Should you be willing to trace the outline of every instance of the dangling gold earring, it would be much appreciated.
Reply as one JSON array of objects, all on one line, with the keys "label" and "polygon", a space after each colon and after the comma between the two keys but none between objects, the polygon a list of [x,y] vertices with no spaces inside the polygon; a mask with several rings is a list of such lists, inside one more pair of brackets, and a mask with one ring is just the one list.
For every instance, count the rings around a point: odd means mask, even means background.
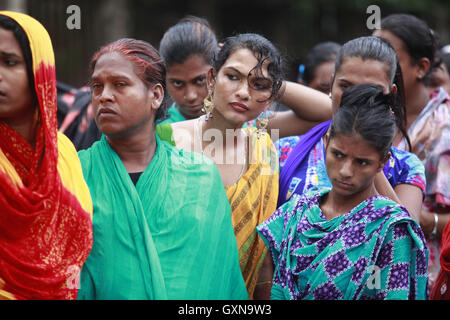
[{"label": "dangling gold earring", "polygon": [[263,111],[258,117],[256,120],[257,131],[257,138],[259,139],[261,136],[262,135],[266,133],[267,131],[266,129],[269,121],[269,117],[267,111]]},{"label": "dangling gold earring", "polygon": [[214,108],[214,105],[212,95],[210,91],[207,96],[204,100],[204,105],[202,109],[202,113],[203,111],[206,115],[205,121],[206,121],[210,118],[213,118],[212,114],[211,114]]}]

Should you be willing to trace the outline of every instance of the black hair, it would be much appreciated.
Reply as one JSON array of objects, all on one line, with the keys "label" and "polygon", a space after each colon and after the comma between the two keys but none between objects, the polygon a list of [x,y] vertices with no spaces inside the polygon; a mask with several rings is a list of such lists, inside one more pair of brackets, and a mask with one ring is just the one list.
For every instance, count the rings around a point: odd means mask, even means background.
[{"label": "black hair", "polygon": [[357,134],[370,144],[380,153],[381,159],[385,159],[392,145],[393,140],[395,136],[396,119],[392,112],[392,106],[394,98],[392,93],[384,94],[383,89],[379,86],[371,84],[359,84],[351,87],[344,91],[339,109],[334,116],[330,128],[330,140],[334,137],[340,134],[351,135]]},{"label": "black hair", "polygon": [[420,80],[426,83],[429,79],[432,69],[439,63],[436,59],[436,52],[438,45],[435,33],[427,24],[426,22],[410,14],[392,14],[381,20],[381,29],[392,33],[403,41],[405,51],[407,51],[411,58],[411,63],[415,64],[422,58],[427,58],[430,62],[430,67],[426,75]]},{"label": "black hair", "polygon": [[196,16],[189,15],[180,20],[178,23],[168,29],[163,36],[160,42],[159,51],[167,67],[174,63],[181,64],[188,58],[193,55],[199,55],[203,57],[206,63],[212,65],[212,64],[219,49],[215,33],[211,28],[207,20]]},{"label": "black hair", "polygon": [[278,98],[283,79],[283,60],[277,48],[267,39],[261,35],[253,33],[245,33],[226,38],[221,49],[218,54],[213,66],[217,74],[223,65],[232,54],[239,49],[247,49],[253,52],[258,62],[254,69],[250,72],[256,71],[257,75],[262,75],[262,66],[267,60],[269,63],[267,69],[272,82],[272,88],[270,97],[267,99]]},{"label": "black hair", "polygon": [[92,75],[99,58],[106,53],[115,52],[119,53],[134,65],[136,73],[148,89],[152,83],[153,84],[159,83],[162,87],[164,92],[164,96],[160,106],[155,113],[155,121],[166,119],[166,113],[168,108],[166,84],[165,80],[166,76],[166,67],[158,51],[148,42],[131,38],[122,38],[106,45],[100,48],[93,56],[90,63],[90,74]]},{"label": "black hair", "polygon": [[337,55],[342,45],[334,42],[328,41],[327,42],[323,42],[316,45],[309,51],[305,58],[304,69],[303,73],[301,77],[305,85],[308,85],[314,78],[316,70],[320,65],[326,62],[334,62]]},{"label": "black hair", "polygon": [[391,86],[394,82],[397,66],[397,57],[395,51],[388,41],[378,37],[372,36],[368,36],[364,37],[360,37],[346,42],[341,48],[335,60],[335,75],[340,69],[340,67],[344,60],[349,57],[358,57],[364,60],[375,60],[387,64],[388,68],[388,76]]},{"label": "black hair", "polygon": [[[444,47],[438,51],[437,56],[439,60],[439,64],[442,63],[443,63],[446,65],[447,71],[449,74],[450,76],[450,51],[444,51]],[[450,46],[449,44],[448,46]]]},{"label": "black hair", "polygon": [[25,63],[32,100],[34,105],[38,105],[38,100],[35,88],[33,68],[32,55],[28,38],[25,32],[21,26],[13,19],[7,16],[0,14],[0,27],[6,30],[12,31],[21,48]]},{"label": "black hair", "polygon": [[358,57],[363,60],[374,60],[386,64],[388,67],[388,71],[387,75],[390,81],[391,86],[395,83],[397,87],[397,92],[394,96],[394,100],[392,104],[392,108],[396,117],[397,127],[405,138],[410,151],[412,149],[409,137],[406,128],[406,109],[404,85],[401,68],[397,58],[396,52],[388,41],[379,37],[371,36],[366,36],[354,39],[347,42],[342,46],[335,60],[335,70],[334,77],[338,73],[342,64],[346,58],[353,57]]}]

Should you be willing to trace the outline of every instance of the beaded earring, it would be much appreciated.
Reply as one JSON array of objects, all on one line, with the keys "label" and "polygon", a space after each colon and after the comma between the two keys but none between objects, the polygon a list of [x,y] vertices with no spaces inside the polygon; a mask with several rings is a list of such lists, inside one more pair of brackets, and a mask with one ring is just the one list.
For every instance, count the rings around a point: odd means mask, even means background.
[{"label": "beaded earring", "polygon": [[205,121],[209,120],[208,119],[213,117],[212,114],[211,114],[214,108],[214,104],[212,98],[212,94],[209,92],[207,96],[204,100],[204,107],[203,105],[202,111],[206,114]]},{"label": "beaded earring", "polygon": [[269,117],[267,111],[263,111],[258,117],[256,120],[257,132],[256,130],[258,139],[264,134],[267,132],[267,126],[269,121]]}]

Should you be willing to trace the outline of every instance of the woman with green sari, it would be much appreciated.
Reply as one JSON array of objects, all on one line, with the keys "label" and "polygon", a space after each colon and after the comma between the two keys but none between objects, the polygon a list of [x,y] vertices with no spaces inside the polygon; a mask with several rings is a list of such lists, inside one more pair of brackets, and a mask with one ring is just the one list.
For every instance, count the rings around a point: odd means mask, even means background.
[{"label": "woman with green sari", "polygon": [[154,122],[165,115],[165,70],[164,65],[156,49],[146,42],[132,39],[122,39],[102,47],[94,56],[90,64],[92,99],[96,123],[104,136],[89,149],[79,152],[84,175],[92,196],[94,211],[93,216],[94,246],[81,272],[81,283],[78,299],[248,299],[246,288],[239,266],[237,246],[231,222],[230,206],[218,171],[213,162],[200,155],[177,149],[162,141],[154,134]]},{"label": "woman with green sari", "polygon": [[325,169],[333,188],[313,189],[303,195],[295,195],[262,224],[256,228],[269,249],[274,265],[271,299],[353,300],[358,299],[427,299],[427,265],[428,251],[422,231],[403,206],[379,194],[375,187],[375,177],[383,168],[390,155],[390,149],[395,133],[395,117],[392,111],[395,100],[391,94],[384,94],[380,86],[364,84],[351,87],[343,93],[340,106],[332,121],[329,135],[326,140],[326,160]]}]

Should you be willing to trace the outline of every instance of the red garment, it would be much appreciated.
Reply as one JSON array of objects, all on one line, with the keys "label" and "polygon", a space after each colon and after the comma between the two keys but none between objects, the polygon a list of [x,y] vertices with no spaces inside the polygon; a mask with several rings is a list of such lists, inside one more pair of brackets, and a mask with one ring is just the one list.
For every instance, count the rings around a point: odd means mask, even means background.
[{"label": "red garment", "polygon": [[[8,16],[17,22],[26,32],[30,45],[34,69],[35,89],[39,104],[36,114],[36,143],[34,147],[18,133],[4,122],[0,120],[0,150],[6,157],[1,164],[14,167],[15,172],[0,170],[0,296],[19,299],[75,299],[78,291],[76,278],[92,247],[92,225],[90,213],[85,210],[77,196],[77,191],[85,185],[82,174],[75,175],[63,183],[58,165],[72,165],[80,162],[75,153],[59,152],[56,113],[56,78],[52,45],[48,34],[39,22],[24,14],[1,11],[0,14]],[[72,191],[68,190],[69,185]]]},{"label": "red garment", "polygon": [[449,221],[443,231],[442,238],[442,249],[441,253],[440,258],[441,269],[437,278],[434,284],[430,295],[430,299],[435,300],[450,300],[450,221]]}]

